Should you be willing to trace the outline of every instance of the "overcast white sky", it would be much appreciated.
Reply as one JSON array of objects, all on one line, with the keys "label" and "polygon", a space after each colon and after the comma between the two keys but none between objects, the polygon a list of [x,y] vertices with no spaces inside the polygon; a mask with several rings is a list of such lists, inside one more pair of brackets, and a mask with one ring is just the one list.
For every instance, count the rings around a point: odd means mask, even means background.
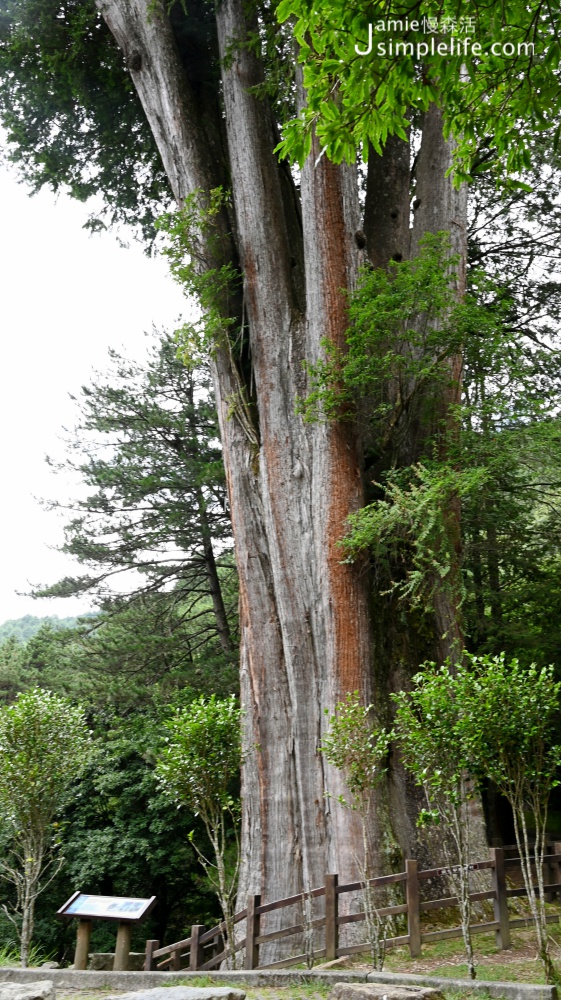
[{"label": "overcast white sky", "polygon": [[44,512],[33,497],[68,498],[73,485],[52,473],[44,462],[45,454],[63,457],[62,428],[74,424],[75,404],[69,399],[90,377],[93,368],[104,370],[109,345],[122,350],[132,357],[141,358],[150,342],[144,333],[155,325],[172,330],[188,307],[180,289],[169,276],[165,258],[147,259],[138,243],[131,242],[129,250],[121,248],[112,232],[91,236],[82,227],[88,215],[88,208],[67,198],[44,191],[30,198],[25,187],[17,183],[15,174],[0,166],[0,195],[2,238],[0,245],[0,465],[2,480],[0,491],[0,622],[28,614],[69,616],[89,609],[88,601],[75,599],[37,600],[16,594],[28,590],[30,584],[51,583],[63,576],[81,571],[75,562],[50,548],[62,542],[62,523],[57,514]]}]

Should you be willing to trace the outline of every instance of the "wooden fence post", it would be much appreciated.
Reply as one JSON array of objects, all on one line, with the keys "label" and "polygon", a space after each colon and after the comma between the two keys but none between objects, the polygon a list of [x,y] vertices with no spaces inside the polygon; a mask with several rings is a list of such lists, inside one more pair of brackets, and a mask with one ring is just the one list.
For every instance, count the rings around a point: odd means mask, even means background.
[{"label": "wooden fence post", "polygon": [[511,947],[508,906],[507,891],[503,848],[490,848],[490,855],[493,862],[492,875],[492,886],[495,894],[494,903],[494,918],[499,924],[496,933],[496,944],[499,949],[507,949]]},{"label": "wooden fence post", "polygon": [[192,925],[191,930],[190,956],[189,971],[197,971],[204,963],[204,949],[199,940],[204,932],[204,925]]},{"label": "wooden fence post", "polygon": [[338,879],[338,874],[325,874],[325,937],[326,961],[331,961],[337,959],[338,941],[338,895],[337,891]]},{"label": "wooden fence post", "polygon": [[246,934],[245,957],[244,965],[246,970],[258,968],[259,962],[259,946],[256,940],[260,933],[260,915],[256,912],[256,908],[260,906],[261,900],[260,894],[250,894],[247,898]]},{"label": "wooden fence post", "polygon": [[405,867],[407,877],[406,882],[406,891],[409,944],[409,948],[411,957],[417,957],[421,952],[420,911],[420,906],[418,872],[418,864],[416,860],[406,858]]},{"label": "wooden fence post", "polygon": [[146,945],[145,954],[144,971],[155,971],[157,967],[157,963],[153,956],[153,952],[159,948],[159,940],[147,940]]},{"label": "wooden fence post", "polygon": [[224,933],[220,930],[214,938],[212,946],[212,958],[216,957],[224,951],[226,950],[226,941]]}]

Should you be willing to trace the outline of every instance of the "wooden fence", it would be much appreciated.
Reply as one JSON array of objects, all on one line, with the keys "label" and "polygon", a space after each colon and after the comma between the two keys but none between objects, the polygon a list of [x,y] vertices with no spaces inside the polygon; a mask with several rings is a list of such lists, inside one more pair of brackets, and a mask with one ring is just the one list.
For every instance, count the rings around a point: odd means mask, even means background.
[{"label": "wooden fence", "polygon": [[[366,920],[364,912],[339,914],[339,901],[343,894],[360,891],[365,885],[359,881],[339,885],[337,874],[327,874],[324,887],[263,904],[259,895],[249,895],[245,909],[235,914],[234,923],[246,921],[246,937],[236,941],[236,952],[245,950],[245,969],[286,967],[306,960],[306,954],[299,954],[266,966],[260,966],[260,946],[279,939],[303,934],[307,928],[302,921],[269,933],[261,934],[260,924],[262,915],[285,908],[304,905],[306,898],[324,898],[324,915],[310,922],[315,930],[324,929],[324,947],[314,951],[314,959],[333,960],[340,956],[368,952],[369,944],[361,943],[339,947],[339,930],[343,925]],[[407,915],[407,933],[386,940],[386,948],[407,944],[412,957],[419,956],[423,943],[461,936],[461,927],[424,932],[420,915],[433,911],[458,906],[457,896],[423,900],[422,885],[431,879],[444,879],[451,871],[447,868],[418,870],[417,861],[409,859],[405,861],[405,871],[369,880],[373,889],[402,884],[405,903],[378,909],[379,916]],[[495,931],[498,948],[510,948],[510,928],[530,925],[531,919],[527,917],[511,918],[508,908],[508,899],[527,895],[525,888],[507,887],[507,872],[520,867],[520,858],[509,856],[513,848],[491,848],[489,860],[470,864],[470,871],[491,871],[491,890],[470,893],[472,902],[493,900],[494,920],[471,925],[473,934]],[[147,940],[144,969],[207,971],[218,967],[227,956],[225,949],[225,924],[221,923],[206,931],[203,925],[193,925],[189,938],[160,948],[158,940]],[[545,898],[551,901],[561,895],[561,842],[547,846],[552,851],[544,857]],[[559,922],[559,915],[551,914],[547,919],[551,922]]]}]

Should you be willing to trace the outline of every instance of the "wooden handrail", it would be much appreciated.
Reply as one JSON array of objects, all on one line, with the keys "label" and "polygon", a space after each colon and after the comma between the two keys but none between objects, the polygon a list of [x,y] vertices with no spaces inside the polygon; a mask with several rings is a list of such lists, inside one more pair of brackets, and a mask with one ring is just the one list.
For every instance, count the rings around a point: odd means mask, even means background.
[{"label": "wooden handrail", "polygon": [[[375,887],[405,881],[407,877],[406,872],[402,872],[374,878],[368,880],[369,884]],[[359,881],[350,883],[338,885],[336,891],[339,894],[354,891],[359,891],[364,888],[364,882]]]},{"label": "wooden handrail", "polygon": [[301,902],[308,897],[316,898],[325,895],[325,886],[313,889],[308,892],[301,892],[292,896],[270,902],[266,904],[262,904],[256,907],[256,913],[261,914],[268,912]]},{"label": "wooden handrail", "polygon": [[191,942],[191,937],[190,937],[182,941],[158,949],[152,952],[154,959],[171,953],[178,950],[184,950],[190,946]]},{"label": "wooden handrail", "polygon": [[[433,909],[437,909],[457,906],[459,902],[457,896],[451,896],[438,899],[426,901],[420,904],[420,910],[423,912]],[[496,894],[494,890],[470,893],[469,897],[472,902],[481,901],[488,899],[494,899]]]}]

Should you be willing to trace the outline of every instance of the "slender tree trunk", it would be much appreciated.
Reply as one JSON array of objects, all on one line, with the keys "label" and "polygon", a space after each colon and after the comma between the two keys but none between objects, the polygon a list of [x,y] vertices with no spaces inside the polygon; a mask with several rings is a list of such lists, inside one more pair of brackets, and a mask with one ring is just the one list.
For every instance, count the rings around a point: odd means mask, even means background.
[{"label": "slender tree trunk", "polygon": [[34,917],[36,900],[39,893],[39,880],[42,868],[43,854],[41,849],[37,856],[33,847],[26,844],[23,853],[23,869],[20,886],[18,886],[18,896],[21,892],[20,901],[22,920],[20,936],[20,956],[22,968],[27,968],[29,964],[30,950],[34,928]]},{"label": "slender tree trunk", "polygon": [[[376,690],[382,703],[390,692],[407,688],[413,675],[424,660],[458,659],[464,649],[460,610],[461,585],[460,576],[461,537],[460,532],[460,505],[457,499],[447,513],[449,534],[453,541],[454,557],[450,576],[451,586],[436,591],[433,616],[405,606],[393,595],[374,594]],[[425,234],[443,231],[450,233],[451,253],[460,259],[454,289],[459,299],[465,291],[467,195],[465,184],[458,191],[446,173],[452,164],[453,144],[443,138],[441,111],[433,104],[423,118],[421,146],[415,164],[414,222],[408,253],[414,258],[419,252],[420,242]],[[459,434],[449,407],[459,402],[461,394],[462,359],[459,353],[449,360],[450,377],[439,387],[430,386],[428,397],[421,391],[384,449],[378,453],[373,468],[375,480],[390,467],[406,467],[430,457],[435,439],[439,441],[440,457],[446,460],[448,443]],[[409,162],[403,141],[395,139],[386,147],[387,169],[380,157],[370,158],[366,208],[369,258],[378,266],[385,266],[407,242],[402,228],[406,207],[409,219]],[[430,866],[435,847],[417,830],[416,819],[421,803],[418,789],[405,773],[397,750],[392,754],[388,788],[389,806],[395,832],[403,852]],[[380,580],[379,590],[387,589],[382,570],[374,566],[374,579]],[[387,704],[386,713],[391,715],[391,707]]]},{"label": "slender tree trunk", "polygon": [[500,634],[502,626],[502,610],[499,557],[499,548],[493,504],[489,499],[486,504],[487,536],[487,562],[489,581],[489,598],[492,618],[495,634]]},{"label": "slender tree trunk", "polygon": [[202,492],[197,490],[197,499],[203,544],[203,556],[207,573],[208,584],[211,598],[218,636],[223,652],[229,656],[233,653],[234,647],[230,633],[229,625],[225,606],[212,543],[212,537],[208,520],[204,498]]},{"label": "slender tree trunk", "polygon": [[[451,254],[458,259],[454,268],[454,288],[458,300],[464,296],[466,285],[467,232],[467,186],[454,187],[453,178],[445,176],[453,161],[453,139],[445,140],[443,134],[442,111],[433,103],[424,117],[422,142],[417,165],[417,177],[414,224],[412,239],[413,254],[418,252],[420,238],[427,233],[449,232]],[[460,502],[458,497],[449,512],[449,530],[453,543],[455,556],[450,576],[452,585],[438,592],[435,607],[439,658],[457,659],[461,654],[463,643],[460,610],[460,585],[459,574],[461,547],[460,524]],[[450,445],[454,444],[459,434],[458,417],[451,408],[458,405],[461,399],[463,360],[460,351],[448,359],[449,377],[443,384],[440,397],[433,407],[433,427],[421,428],[421,436],[428,431],[439,438],[441,458],[448,459]]]},{"label": "slender tree trunk", "polygon": [[30,947],[32,939],[34,926],[34,910],[35,900],[34,896],[30,893],[28,884],[26,885],[22,911],[21,942],[21,951],[20,956],[22,968],[27,968],[29,964]]},{"label": "slender tree trunk", "polygon": [[[196,490],[196,496],[203,550],[203,556],[218,636],[223,652],[227,655],[231,655],[234,651],[225,605],[212,542],[212,534],[207,512],[207,508],[202,489],[199,486]],[[190,380],[187,390],[188,399],[190,404],[188,421],[191,438],[191,446],[193,453],[197,454],[197,429],[194,418],[194,401],[193,384]],[[178,445],[178,450],[184,450],[181,441]]]},{"label": "slender tree trunk", "polygon": [[[446,175],[453,162],[453,140],[443,138],[442,111],[433,103],[424,116],[422,140],[416,168],[416,186],[414,206],[414,223],[412,235],[412,256],[419,252],[420,240],[427,233],[449,232],[451,254],[458,259],[454,268],[454,289],[458,300],[464,295],[466,282],[467,228],[467,188],[464,183],[459,189],[454,186],[452,177]],[[460,518],[460,501],[458,496],[447,513],[449,535],[453,546],[452,564],[446,586],[436,590],[434,600],[437,659],[441,661],[449,658],[453,664],[461,657],[464,645],[460,611],[461,593],[460,569],[461,547]],[[442,384],[439,398],[433,398],[427,415],[416,422],[408,444],[410,462],[418,461],[422,456],[427,440],[432,438],[437,440],[441,458],[448,459],[450,445],[457,440],[459,432],[457,417],[452,408],[461,402],[463,360],[460,351],[448,359],[449,376]]]},{"label": "slender tree trunk", "polygon": [[487,630],[487,625],[485,615],[485,603],[483,581],[483,569],[481,556],[482,538],[480,529],[476,526],[473,534],[472,545],[473,549],[471,562],[472,566],[474,594],[474,605],[476,628],[476,635],[477,645],[482,644],[486,636]]}]

